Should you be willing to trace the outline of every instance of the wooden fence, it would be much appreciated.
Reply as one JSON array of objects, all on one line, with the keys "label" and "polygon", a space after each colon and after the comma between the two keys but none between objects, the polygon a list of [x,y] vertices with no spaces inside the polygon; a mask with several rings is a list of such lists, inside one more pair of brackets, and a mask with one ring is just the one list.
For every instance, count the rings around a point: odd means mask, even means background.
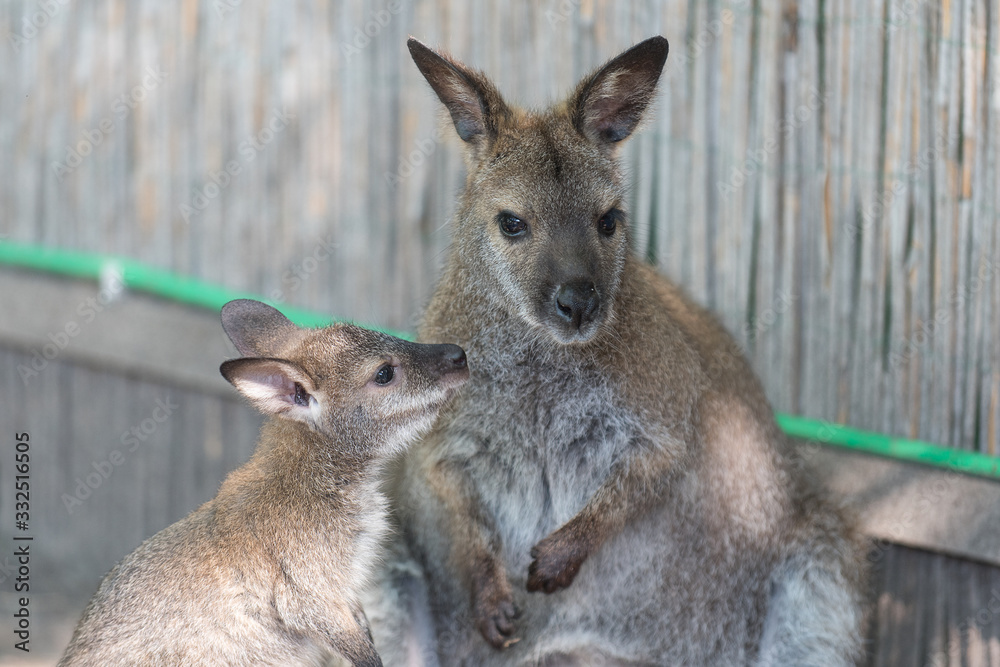
[{"label": "wooden fence", "polygon": [[[0,243],[11,240],[116,254],[292,304],[394,328],[410,328],[430,292],[449,239],[449,222],[464,170],[449,126],[440,131],[438,102],[409,60],[404,40],[411,34],[489,73],[511,100],[538,107],[568,92],[582,75],[631,44],[658,32],[672,44],[654,116],[622,154],[634,183],[630,203],[636,250],[714,309],[746,348],[779,410],[995,454],[1000,447],[1000,0],[640,0],[467,1],[7,0],[0,2]],[[63,297],[38,300],[34,337],[19,338],[11,303],[35,309],[28,297],[0,300],[0,422],[7,432],[29,431],[35,444],[35,591],[76,598],[51,613],[74,616],[109,566],[146,537],[212,497],[223,475],[247,458],[259,420],[233,393],[99,361],[101,340],[112,348],[140,312],[149,337],[154,314],[174,307],[146,298],[142,311],[120,310],[88,328],[88,354],[69,351],[28,383],[15,372],[62,324],[79,319],[80,285],[0,271],[0,298],[14,288]],[[870,633],[872,664],[1000,665],[1000,617],[994,611],[997,569],[895,546],[882,546],[873,588],[878,610]],[[39,622],[37,640],[61,647],[68,626]],[[162,424],[151,417],[158,400],[179,407]],[[215,315],[197,327],[204,342],[217,337]],[[9,562],[0,556],[0,597],[9,591]],[[133,452],[122,439],[135,427],[145,438]],[[0,478],[0,507],[12,497],[9,474]],[[106,478],[100,474],[115,449],[126,451]],[[164,326],[164,345],[181,337]],[[0,468],[10,470],[7,447]]]},{"label": "wooden fence", "polygon": [[746,347],[779,410],[997,454],[1000,441],[1000,77],[998,0],[750,0],[613,2],[609,0],[321,2],[8,0],[0,9],[0,232],[5,238],[128,255],[165,268],[362,321],[408,328],[430,292],[446,245],[454,195],[462,182],[462,165],[448,130],[439,132],[437,102],[409,59],[404,42],[410,33],[490,73],[510,99],[538,106],[568,91],[582,74],[634,42],[659,32],[672,43],[656,115],[623,154],[634,181],[631,205],[637,249],[715,310]]},{"label": "wooden fence", "polygon": [[[8,546],[0,555],[0,616],[11,619],[25,594],[30,598],[32,654],[16,651],[12,634],[0,641],[0,664],[12,667],[54,665],[88,599],[108,569],[147,537],[187,514],[216,493],[222,477],[248,458],[261,420],[217,373],[218,363],[236,354],[222,333],[217,313],[166,302],[143,294],[123,294],[91,319],[77,304],[89,304],[100,294],[94,282],[56,278],[35,272],[0,270],[0,368],[19,370],[0,375],[0,423],[4,428],[0,450],[0,542]],[[1000,667],[1000,537],[1000,484],[800,443],[808,460],[819,466],[834,492],[858,508],[871,535],[892,540],[875,542],[870,552],[872,620],[867,633],[869,666]],[[26,531],[14,529],[14,435],[27,433],[30,462],[30,515]],[[11,535],[32,537],[28,593],[14,593],[15,577],[23,576],[13,552]],[[80,330],[71,343],[58,352],[50,335],[65,331],[69,321]],[[895,543],[926,546],[934,552],[903,547]],[[941,551],[986,561],[942,555]]]}]

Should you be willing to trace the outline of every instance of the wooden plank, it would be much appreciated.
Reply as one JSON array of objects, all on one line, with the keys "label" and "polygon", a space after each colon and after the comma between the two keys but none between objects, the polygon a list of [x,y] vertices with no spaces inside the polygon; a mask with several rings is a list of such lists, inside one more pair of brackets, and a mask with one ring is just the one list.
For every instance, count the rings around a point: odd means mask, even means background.
[{"label": "wooden plank", "polygon": [[994,610],[1000,602],[1000,569],[977,563],[894,545],[887,548],[883,557],[875,562],[873,574],[874,588],[877,592],[871,628],[868,634],[870,666],[920,665],[947,666],[998,665],[997,651],[1000,636],[997,626],[998,615]]},{"label": "wooden plank", "polygon": [[798,446],[804,458],[819,471],[819,478],[836,496],[845,500],[857,512],[864,532],[877,539],[954,555],[1000,566],[1000,482],[920,465],[901,462],[807,442]]},{"label": "wooden plank", "polygon": [[[167,379],[173,384],[227,396],[232,396],[232,388],[218,373],[218,367],[225,359],[237,356],[235,349],[224,335],[217,315],[145,295],[123,295],[119,300],[109,302],[97,284],[58,278],[35,272],[0,269],[0,279],[6,287],[0,291],[0,308],[6,315],[0,322],[0,343],[28,352],[28,362],[23,370],[15,369],[28,385],[33,384],[32,362],[38,367],[51,365],[47,358],[72,360],[96,368],[113,369],[128,376]],[[46,367],[37,376],[48,375]]]}]

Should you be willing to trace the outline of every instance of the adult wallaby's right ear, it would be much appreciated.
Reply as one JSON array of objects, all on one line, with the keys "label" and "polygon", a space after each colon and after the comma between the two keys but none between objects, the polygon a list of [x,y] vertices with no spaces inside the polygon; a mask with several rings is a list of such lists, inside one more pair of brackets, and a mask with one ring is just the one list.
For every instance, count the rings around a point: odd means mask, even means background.
[{"label": "adult wallaby's right ear", "polygon": [[625,139],[634,131],[647,107],[654,97],[656,86],[667,57],[669,48],[667,40],[660,35],[646,40],[632,47],[608,62],[598,71],[581,81],[570,102],[573,124],[580,133],[610,153],[618,143]]},{"label": "adult wallaby's right ear", "polygon": [[242,355],[256,357],[269,357],[278,356],[290,346],[302,337],[303,331],[273,307],[258,301],[243,299],[229,301],[223,306],[221,314],[223,329]]},{"label": "adult wallaby's right ear", "polygon": [[481,73],[470,69],[458,62],[442,56],[412,37],[406,43],[416,65],[449,112],[455,128],[460,138],[470,146],[474,158],[482,155],[483,148],[490,145],[497,137],[503,122],[509,118],[510,110],[493,84]]},{"label": "adult wallaby's right ear", "polygon": [[283,416],[313,425],[317,425],[321,409],[315,395],[315,386],[308,374],[296,364],[277,359],[261,358],[241,358],[225,361],[220,368],[220,372],[259,411],[268,416]]}]

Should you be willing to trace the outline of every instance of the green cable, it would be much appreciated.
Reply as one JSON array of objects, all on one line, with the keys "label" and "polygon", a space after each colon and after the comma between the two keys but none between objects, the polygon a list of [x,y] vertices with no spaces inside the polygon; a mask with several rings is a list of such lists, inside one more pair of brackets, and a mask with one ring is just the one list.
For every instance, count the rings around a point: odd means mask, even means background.
[{"label": "green cable", "polygon": [[[270,303],[281,310],[291,320],[302,327],[317,327],[329,325],[334,321],[332,317],[306,310],[282,305],[250,293],[233,290],[185,276],[180,276],[161,269],[153,268],[133,259],[99,255],[55,248],[0,241],[0,264],[4,264],[80,278],[99,280],[102,271],[110,267],[120,272],[123,285],[133,290],[144,292],[177,302],[218,311],[229,301],[242,298],[253,299]],[[371,327],[398,337],[412,339],[412,335],[375,327]]]},{"label": "green cable", "polygon": [[944,468],[958,472],[1000,479],[1000,457],[967,450],[961,450],[928,442],[895,437],[810,418],[779,413],[775,416],[779,426],[790,436],[856,450],[871,454]]},{"label": "green cable", "polygon": [[[215,285],[147,266],[135,260],[4,241],[0,243],[0,264],[4,264],[86,279],[99,280],[102,271],[109,267],[120,271],[124,286],[178,302],[217,311],[228,301],[240,298],[249,298],[266,301],[252,294],[231,290]],[[790,436],[884,457],[924,464],[944,469],[996,479],[1000,479],[1000,458],[977,452],[956,449],[922,441],[894,437],[809,418],[778,413],[776,417],[780,427]],[[333,318],[310,311],[273,304],[300,326],[316,327],[331,324]],[[381,329],[387,333],[412,340],[413,335]]]}]

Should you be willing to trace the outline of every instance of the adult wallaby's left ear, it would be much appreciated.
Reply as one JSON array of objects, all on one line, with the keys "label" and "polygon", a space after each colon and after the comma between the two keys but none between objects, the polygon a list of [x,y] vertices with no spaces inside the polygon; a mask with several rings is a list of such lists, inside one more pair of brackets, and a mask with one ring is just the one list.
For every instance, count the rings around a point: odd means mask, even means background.
[{"label": "adult wallaby's left ear", "polygon": [[281,416],[314,425],[319,424],[320,406],[315,396],[315,386],[308,374],[296,364],[277,359],[259,358],[243,358],[225,361],[220,368],[222,375],[262,413],[267,416]]},{"label": "adult wallaby's left ear", "polygon": [[571,99],[570,108],[573,124],[580,133],[603,148],[610,150],[633,132],[654,95],[657,83],[666,60],[669,48],[667,40],[660,35],[639,43],[608,62],[595,73],[581,81]]}]

